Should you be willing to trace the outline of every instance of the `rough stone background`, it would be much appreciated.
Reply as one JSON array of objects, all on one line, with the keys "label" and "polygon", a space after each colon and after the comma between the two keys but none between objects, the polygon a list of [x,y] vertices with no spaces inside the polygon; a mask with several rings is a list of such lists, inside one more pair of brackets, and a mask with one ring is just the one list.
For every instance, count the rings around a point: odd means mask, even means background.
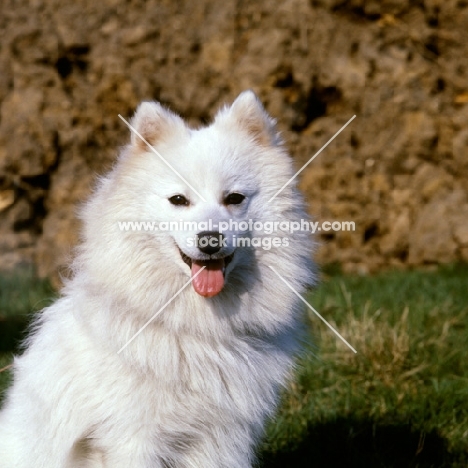
[{"label": "rough stone background", "polygon": [[172,0],[1,0],[0,7],[0,268],[5,269],[26,262],[35,262],[41,275],[55,275],[65,264],[79,233],[75,206],[89,195],[95,176],[109,168],[129,134],[117,115],[130,116],[142,99],[158,99],[195,124],[207,122],[222,104],[231,100],[244,88],[253,88],[279,123],[299,168],[354,114],[358,117],[304,172],[300,180],[316,220],[355,220],[357,232],[320,233],[319,262],[340,262],[347,270],[365,272],[388,267],[416,266],[468,259],[468,0],[283,0],[176,1]]}]

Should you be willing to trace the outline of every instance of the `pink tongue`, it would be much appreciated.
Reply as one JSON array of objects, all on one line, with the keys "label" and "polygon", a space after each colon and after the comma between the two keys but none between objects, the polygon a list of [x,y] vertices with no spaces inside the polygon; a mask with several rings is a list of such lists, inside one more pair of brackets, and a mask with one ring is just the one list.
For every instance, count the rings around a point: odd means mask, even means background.
[{"label": "pink tongue", "polygon": [[196,292],[205,297],[211,297],[217,295],[222,289],[224,285],[224,274],[223,276],[224,259],[223,259],[206,262],[192,260],[192,268],[191,270],[192,278],[200,271],[203,266],[206,267],[193,279],[192,283]]}]

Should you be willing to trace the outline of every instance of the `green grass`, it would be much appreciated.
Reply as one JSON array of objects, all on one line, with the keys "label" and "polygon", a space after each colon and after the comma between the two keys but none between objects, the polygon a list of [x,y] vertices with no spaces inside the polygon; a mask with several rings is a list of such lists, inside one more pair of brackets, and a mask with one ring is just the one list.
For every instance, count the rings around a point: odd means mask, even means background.
[{"label": "green grass", "polygon": [[26,268],[18,271],[11,275],[5,274],[0,275],[0,318],[17,317],[27,318],[30,313],[43,308],[51,303],[51,299],[54,295],[54,291],[47,280],[41,280],[36,278],[32,269]]},{"label": "green grass", "polygon": [[[18,350],[20,341],[24,338],[26,329],[34,311],[40,310],[50,304],[55,294],[52,288],[47,280],[38,280],[31,269],[22,269],[10,275],[4,274],[0,275],[0,370],[11,364],[13,357],[13,352]],[[0,399],[2,391],[8,384],[10,380],[10,372],[4,371],[0,373]]]},{"label": "green grass", "polygon": [[301,361],[296,380],[285,395],[279,416],[269,425],[267,442],[263,446],[264,465],[271,467],[341,466],[352,467],[417,467],[468,466],[468,307],[467,294],[468,266],[441,267],[437,272],[399,272],[383,273],[373,277],[331,276],[307,299],[359,352],[355,355],[311,312],[309,319],[310,335],[314,343]]},{"label": "green grass", "polygon": [[[308,301],[358,350],[356,355],[343,343],[311,312],[308,319],[307,351],[299,363],[296,379],[285,393],[279,414],[268,426],[267,437],[261,449],[261,464],[264,468],[339,467],[435,467],[466,467],[468,463],[468,266],[450,266],[431,272],[389,272],[370,277],[345,276],[332,269],[317,290],[309,295]],[[0,277],[0,328],[0,369],[11,362],[12,329],[15,341],[21,336],[15,328],[8,329],[6,323],[26,324],[32,310],[42,308],[50,302],[53,292],[47,282],[37,280],[27,271],[13,277]],[[0,372],[0,391],[8,383],[9,371]]]}]

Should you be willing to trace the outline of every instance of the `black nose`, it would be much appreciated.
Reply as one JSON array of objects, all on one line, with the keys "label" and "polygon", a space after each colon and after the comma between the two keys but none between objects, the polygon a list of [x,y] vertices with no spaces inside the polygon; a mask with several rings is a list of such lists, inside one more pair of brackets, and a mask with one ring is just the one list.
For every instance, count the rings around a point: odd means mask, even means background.
[{"label": "black nose", "polygon": [[222,233],[214,231],[204,231],[197,234],[196,238],[197,246],[200,251],[209,255],[215,254],[223,247],[224,243],[224,236]]}]

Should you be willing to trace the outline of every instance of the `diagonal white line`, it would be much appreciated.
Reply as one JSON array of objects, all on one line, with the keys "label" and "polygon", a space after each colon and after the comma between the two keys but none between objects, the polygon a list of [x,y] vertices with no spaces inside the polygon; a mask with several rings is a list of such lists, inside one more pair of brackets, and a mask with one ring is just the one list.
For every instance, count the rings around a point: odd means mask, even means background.
[{"label": "diagonal white line", "polygon": [[202,200],[206,202],[205,198],[177,171],[147,140],[124,118],[118,113],[118,117],[127,125],[129,129],[133,132],[147,145],[149,149],[161,159],[170,169],[196,193]]},{"label": "diagonal white line", "polygon": [[185,289],[206,267],[204,266],[173,295],[171,299],[166,302],[137,332],[127,342],[117,353],[118,355],[122,351],[142,332],[158,315],[161,312]]},{"label": "diagonal white line", "polygon": [[287,185],[288,185],[321,153],[341,132],[356,118],[355,114],[341,129],[337,131],[333,137],[328,140],[328,142],[323,145],[308,162],[306,162],[287,182],[268,200],[268,204],[281,193]]},{"label": "diagonal white line", "polygon": [[324,319],[315,309],[281,276],[272,266],[269,266],[270,269],[289,287],[303,303],[319,317],[345,344],[355,353],[357,353],[357,351]]}]

